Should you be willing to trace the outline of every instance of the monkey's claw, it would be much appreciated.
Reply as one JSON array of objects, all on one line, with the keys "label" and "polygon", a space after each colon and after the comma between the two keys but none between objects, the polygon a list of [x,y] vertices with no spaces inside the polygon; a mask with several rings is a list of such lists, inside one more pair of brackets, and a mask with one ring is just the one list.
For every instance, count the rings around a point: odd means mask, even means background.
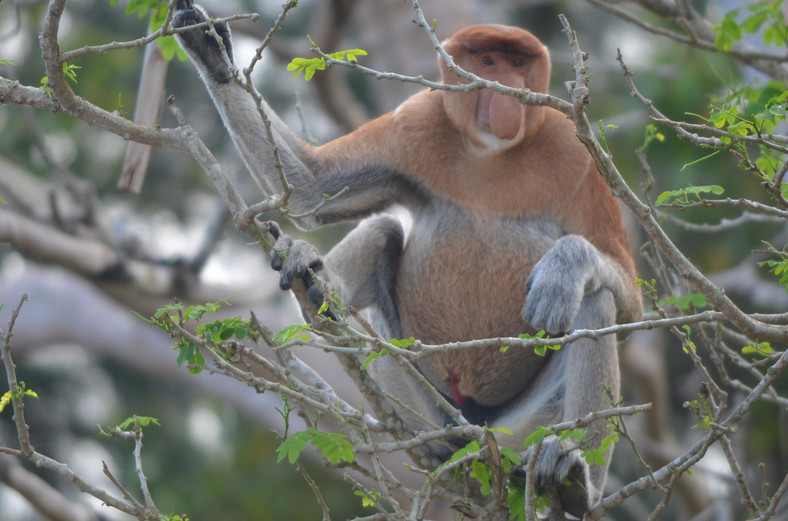
[{"label": "monkey's claw", "polygon": [[311,274],[320,272],[324,266],[322,257],[317,249],[306,241],[295,239],[283,233],[277,224],[269,221],[268,225],[271,233],[276,240],[271,252],[271,268],[280,272],[280,289],[289,290],[292,286],[294,280],[301,279],[307,288],[307,296],[309,300],[317,305],[322,304],[323,300],[322,292],[315,278]]},{"label": "monkey's claw", "polygon": [[[224,23],[217,23],[210,26],[201,27],[176,33],[176,38],[182,47],[192,58],[204,74],[208,75],[211,79],[219,84],[227,84],[232,78],[231,72],[228,66],[227,58],[231,64],[233,59],[231,38],[229,26]],[[204,9],[190,0],[177,0],[174,15],[171,23],[174,28],[188,27],[210,21],[211,19]],[[221,42],[221,46],[217,39],[217,35]]]}]

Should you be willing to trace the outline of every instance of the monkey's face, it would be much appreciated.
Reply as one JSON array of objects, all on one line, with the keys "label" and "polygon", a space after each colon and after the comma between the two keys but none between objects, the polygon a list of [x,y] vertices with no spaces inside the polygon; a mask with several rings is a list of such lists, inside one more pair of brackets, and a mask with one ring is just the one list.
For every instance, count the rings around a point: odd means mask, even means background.
[{"label": "monkey's face", "polygon": [[[538,92],[546,92],[550,66],[546,49],[533,35],[521,29],[484,26],[471,26],[461,31],[445,43],[445,48],[460,67],[485,79],[518,89],[528,89]],[[522,141],[541,121],[541,107],[526,107],[515,98],[487,89],[464,93],[444,92],[444,106],[449,119],[465,138],[470,141],[474,151],[485,154],[508,149]],[[441,62],[442,82],[449,84],[468,83],[449,70],[445,63]]]}]

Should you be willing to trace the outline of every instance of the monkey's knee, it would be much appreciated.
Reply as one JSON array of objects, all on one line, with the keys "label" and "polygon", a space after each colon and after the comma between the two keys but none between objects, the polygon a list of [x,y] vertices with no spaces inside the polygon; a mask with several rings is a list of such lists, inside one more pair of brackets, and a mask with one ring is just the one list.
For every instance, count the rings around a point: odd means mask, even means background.
[{"label": "monkey's knee", "polygon": [[593,292],[584,295],[574,321],[574,329],[596,329],[613,326],[616,321],[616,308],[614,296],[611,291],[605,288],[601,288]]},{"label": "monkey's knee", "polygon": [[379,214],[366,219],[360,223],[351,235],[356,234],[365,236],[367,241],[374,243],[373,249],[382,253],[397,255],[402,251],[404,243],[404,230],[399,220],[392,216],[387,214]]}]

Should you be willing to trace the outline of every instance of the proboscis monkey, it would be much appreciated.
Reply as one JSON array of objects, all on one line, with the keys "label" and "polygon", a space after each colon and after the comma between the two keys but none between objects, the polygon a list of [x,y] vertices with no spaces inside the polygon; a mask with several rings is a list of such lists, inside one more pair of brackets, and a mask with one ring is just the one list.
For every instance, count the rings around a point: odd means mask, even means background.
[{"label": "proboscis monkey", "polygon": [[[264,101],[261,108],[270,120],[287,178],[294,188],[288,203],[294,214],[308,214],[296,223],[304,229],[341,221],[364,221],[324,257],[305,242],[280,234],[275,249],[287,253],[271,262],[281,273],[280,285],[287,290],[296,276],[313,283],[306,270],[326,268],[343,304],[369,309],[377,328],[390,338],[415,337],[430,344],[532,333],[542,329],[552,334],[583,328],[592,329],[637,319],[642,309],[619,205],[563,113],[544,106],[529,106],[487,89],[463,93],[425,90],[409,98],[398,108],[323,146],[311,146],[294,135]],[[602,382],[617,397],[619,376],[615,337],[607,336],[598,340],[582,339],[544,357],[525,349],[471,349],[432,356],[418,363],[418,369],[474,423],[508,427],[515,435],[501,436],[499,442],[517,448],[534,429],[610,406]],[[224,57],[215,36],[199,28],[177,36],[198,70],[247,166],[271,194],[283,191],[255,100],[233,79],[233,68]],[[549,52],[537,38],[521,28],[481,24],[463,29],[444,43],[445,49],[464,70],[508,86],[546,93],[550,71]],[[575,445],[552,438],[543,445],[536,466],[536,486],[557,485],[565,511],[579,516],[599,501],[608,465],[589,467]],[[371,366],[380,387],[411,408],[401,413],[414,429],[445,424],[448,417],[389,357],[380,357]],[[206,13],[188,0],[180,0],[173,24],[179,28],[208,20]],[[413,225],[406,239],[398,220],[381,212],[398,203],[411,212]],[[603,420],[590,427],[588,441],[592,446],[607,434]],[[230,31],[221,24],[214,27],[231,57]],[[440,62],[442,81],[450,85],[463,81]]]}]

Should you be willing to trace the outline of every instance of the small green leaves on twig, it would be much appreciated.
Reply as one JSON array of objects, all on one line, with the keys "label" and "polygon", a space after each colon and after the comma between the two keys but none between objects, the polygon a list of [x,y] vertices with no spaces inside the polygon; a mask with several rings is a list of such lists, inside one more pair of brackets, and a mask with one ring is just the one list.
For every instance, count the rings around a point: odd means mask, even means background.
[{"label": "small green leaves on twig", "polygon": [[656,304],[660,307],[664,307],[668,305],[673,305],[683,312],[689,312],[706,307],[707,303],[706,297],[701,292],[697,292],[690,295],[682,295],[680,296],[672,295],[666,299],[658,301]]},{"label": "small green leaves on twig", "polygon": [[[744,33],[755,34],[761,31],[762,42],[766,45],[783,46],[788,38],[788,29],[781,7],[783,0],[767,0],[765,1],[755,2],[728,12],[720,23],[714,26],[713,30],[716,34],[715,45],[720,52],[727,52],[731,50],[735,42],[742,40]],[[747,13],[741,22],[737,21],[743,13]]]},{"label": "small green leaves on twig", "polygon": [[724,188],[718,185],[706,185],[704,186],[690,186],[685,188],[664,192],[658,196],[655,202],[655,206],[660,206],[669,203],[680,205],[687,205],[702,200],[701,194],[710,193],[716,195],[720,195],[724,193]]},{"label": "small green leaves on twig", "polygon": [[783,286],[788,293],[788,246],[784,246],[782,250],[779,250],[771,244],[766,243],[770,252],[779,258],[776,260],[768,260],[758,263],[759,266],[767,268],[772,274],[779,277],[779,284]]},{"label": "small green leaves on twig", "polygon": [[[556,344],[554,345],[538,345],[534,346],[534,353],[539,356],[545,356],[548,349],[553,351],[557,351],[561,349],[561,344]],[[524,333],[518,335],[518,338],[525,340],[544,339],[549,338],[545,330],[541,330],[533,335],[531,335]],[[501,352],[508,350],[509,346],[502,346]]]},{"label": "small green leaves on twig", "polygon": [[[378,351],[374,351],[368,355],[362,363],[359,369],[366,370],[375,359],[388,355],[391,352],[387,349],[383,348]],[[388,343],[400,349],[407,349],[415,343],[415,337],[411,337],[406,339],[390,339]]]},{"label": "small green leaves on twig", "polygon": [[380,492],[374,491],[355,490],[353,494],[362,498],[362,507],[374,507],[380,500],[382,496]]},{"label": "small green leaves on twig", "polygon": [[600,132],[600,142],[602,146],[607,153],[610,153],[609,147],[606,139],[605,132],[609,129],[614,130],[618,128],[618,126],[614,124],[610,124],[606,125],[603,124],[603,120],[600,119],[598,124]]},{"label": "small green leaves on twig", "polygon": [[26,388],[25,382],[22,381],[16,386],[5,393],[0,398],[0,412],[2,412],[7,405],[13,400],[17,399],[21,401],[27,396],[38,398],[37,392]]},{"label": "small green leaves on twig", "polygon": [[[606,451],[619,440],[619,433],[614,432],[601,440],[599,447],[594,449],[589,448],[582,451],[582,455],[588,465],[597,465],[602,466],[605,464],[606,460],[604,456]],[[576,429],[575,431],[585,432],[585,429]],[[577,433],[573,437],[577,443]],[[580,438],[581,440],[585,435],[584,433]]]},{"label": "small green leaves on twig", "polygon": [[344,434],[338,433],[325,433],[314,428],[310,428],[291,435],[282,442],[276,450],[278,455],[277,462],[282,461],[286,456],[290,464],[295,464],[308,443],[312,445],[319,450],[323,457],[333,464],[339,464],[344,462],[351,463],[355,460],[355,453],[353,447]]},{"label": "small green leaves on twig", "polygon": [[[62,71],[64,76],[76,84],[78,83],[76,70],[82,67],[75,65],[70,65],[66,62],[62,62]],[[41,79],[39,89],[46,93],[48,97],[52,98],[52,94],[48,76],[43,76]]]},{"label": "small green leaves on twig", "polygon": [[659,131],[656,125],[651,123],[646,125],[645,132],[644,141],[639,150],[647,150],[651,143],[654,141],[665,142],[665,135]]},{"label": "small green leaves on twig", "polygon": [[308,324],[295,324],[286,327],[276,333],[273,338],[280,345],[288,343],[295,340],[308,341],[309,337],[306,332],[311,331],[312,327]]},{"label": "small green leaves on twig", "polygon": [[[169,8],[169,2],[165,0],[131,0],[126,8],[126,14],[130,15],[136,13],[141,20],[150,13],[149,30],[152,34],[160,29],[168,21],[167,17]],[[159,37],[157,43],[165,59],[171,61],[176,55],[180,61],[185,62],[188,58],[184,51],[180,47],[172,35]],[[109,0],[110,6],[116,6],[120,0]]]},{"label": "small green leaves on twig", "polygon": [[[310,58],[304,58],[296,57],[287,66],[288,71],[294,71],[293,78],[297,77],[303,72],[306,81],[310,81],[317,70],[326,70],[326,60],[324,57]],[[361,49],[353,49],[326,54],[330,59],[340,61],[357,62],[357,56],[366,56],[367,52]]]},{"label": "small green leaves on twig", "polygon": [[754,342],[746,346],[741,349],[742,354],[757,354],[761,356],[766,357],[773,353],[773,348],[769,342]]},{"label": "small green leaves on twig", "polygon": [[[249,320],[237,316],[217,320],[197,326],[195,330],[196,340],[194,341],[177,334],[178,341],[173,348],[180,350],[176,361],[180,367],[185,363],[193,374],[201,373],[205,360],[195,341],[200,341],[224,358],[228,358],[226,343],[236,340],[243,340],[249,337],[256,338],[258,333],[254,330]],[[215,313],[225,305],[229,304],[225,299],[219,301],[185,307],[179,301],[158,309],[151,319],[147,319],[138,314],[140,318],[172,334],[176,324],[181,328],[190,320],[200,321],[207,313]]]},{"label": "small green leaves on twig", "polygon": [[142,431],[142,429],[151,425],[162,426],[156,417],[140,416],[134,415],[125,419],[125,420],[115,427],[106,431],[100,427],[100,431],[102,435],[109,436],[113,435],[113,431],[138,433]]}]

